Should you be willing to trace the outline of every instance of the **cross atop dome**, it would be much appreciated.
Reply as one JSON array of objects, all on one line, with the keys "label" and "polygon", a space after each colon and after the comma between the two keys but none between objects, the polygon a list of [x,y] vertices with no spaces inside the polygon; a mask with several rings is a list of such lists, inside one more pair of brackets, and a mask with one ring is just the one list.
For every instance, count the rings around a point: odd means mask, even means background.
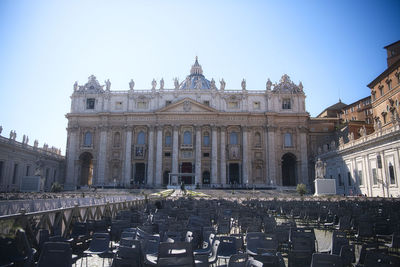
[{"label": "cross atop dome", "polygon": [[203,71],[201,66],[198,62],[198,58],[196,55],[195,59],[195,63],[192,66],[190,73],[192,75],[203,75]]}]

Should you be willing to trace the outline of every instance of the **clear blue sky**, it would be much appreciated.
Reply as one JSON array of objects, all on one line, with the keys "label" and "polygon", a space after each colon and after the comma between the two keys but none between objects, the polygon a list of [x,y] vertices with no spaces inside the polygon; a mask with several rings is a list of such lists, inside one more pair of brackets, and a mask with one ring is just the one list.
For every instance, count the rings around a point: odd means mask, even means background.
[{"label": "clear blue sky", "polygon": [[224,77],[228,89],[239,89],[242,78],[246,78],[248,89],[264,89],[267,77],[276,83],[285,72],[297,83],[302,80],[306,96],[306,108],[313,117],[328,106],[337,102],[339,97],[347,104],[371,94],[366,85],[386,68],[386,55],[383,47],[400,39],[400,0],[292,1],[85,1],[34,1],[0,0],[0,123],[3,127],[3,136],[8,136],[11,129],[17,130],[17,140],[21,140],[23,134],[28,134],[31,143],[38,138],[40,147],[46,142],[65,151],[67,121],[64,116],[70,110],[70,98],[75,80],[82,84],[86,82],[89,75],[94,74],[102,84],[109,77],[112,90],[127,90],[130,78],[134,78],[137,89],[149,89],[153,78],[159,80],[163,77],[167,88],[173,88],[173,78],[185,79],[197,54],[206,78],[218,80]]}]

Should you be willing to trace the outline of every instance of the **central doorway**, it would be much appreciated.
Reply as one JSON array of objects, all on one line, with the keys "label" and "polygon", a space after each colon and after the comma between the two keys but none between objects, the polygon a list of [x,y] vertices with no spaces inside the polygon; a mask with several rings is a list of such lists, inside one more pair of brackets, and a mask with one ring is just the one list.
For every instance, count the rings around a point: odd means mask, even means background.
[{"label": "central doorway", "polygon": [[[190,162],[183,162],[181,166],[181,173],[192,173],[192,163]],[[185,185],[188,184],[192,184],[192,176],[181,176],[181,180]]]},{"label": "central doorway", "polygon": [[92,154],[88,152],[85,152],[81,154],[79,158],[81,165],[80,180],[80,184],[81,186],[92,185],[93,171],[93,158]]},{"label": "central doorway", "polygon": [[205,184],[210,184],[211,180],[210,182],[210,172],[208,171],[204,171],[202,177],[202,183]]},{"label": "central doorway", "polygon": [[229,166],[229,183],[232,184],[240,184],[240,179],[239,164],[237,163],[230,163]]},{"label": "central doorway", "polygon": [[296,156],[290,153],[286,153],[286,154],[282,156],[282,185],[285,186],[295,186],[296,184]]},{"label": "central doorway", "polygon": [[134,182],[137,184],[144,184],[145,182],[145,163],[135,163],[135,171]]}]

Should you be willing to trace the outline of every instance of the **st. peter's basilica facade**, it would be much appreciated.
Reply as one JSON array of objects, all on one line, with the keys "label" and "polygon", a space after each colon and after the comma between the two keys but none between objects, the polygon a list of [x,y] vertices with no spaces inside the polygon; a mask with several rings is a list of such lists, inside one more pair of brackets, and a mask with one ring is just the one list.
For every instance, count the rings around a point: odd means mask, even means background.
[{"label": "st. peter's basilica facade", "polygon": [[299,183],[309,183],[308,153],[308,123],[310,118],[305,108],[305,97],[302,84],[295,85],[286,74],[278,83],[267,82],[265,90],[246,90],[246,80],[242,81],[241,90],[229,90],[225,88],[225,80],[220,80],[218,89],[214,79],[206,80],[197,58],[189,74],[181,83],[176,78],[173,89],[164,88],[164,80],[157,83],[154,79],[150,90],[137,90],[132,79],[127,91],[110,91],[111,84],[108,80],[101,86],[95,76],[90,76],[88,82],[81,86],[75,83],[71,101],[71,111],[66,116],[68,120],[67,159],[67,171],[65,184],[71,186],[122,186],[129,187],[135,184],[158,187],[182,182],[207,187],[216,187],[236,185],[263,187],[274,185],[293,186]]}]

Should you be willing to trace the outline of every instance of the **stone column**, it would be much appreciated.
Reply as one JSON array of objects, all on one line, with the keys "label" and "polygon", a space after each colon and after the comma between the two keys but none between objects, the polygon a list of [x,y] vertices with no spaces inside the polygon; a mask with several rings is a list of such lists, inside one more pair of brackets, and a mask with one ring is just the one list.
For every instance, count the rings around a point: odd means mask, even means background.
[{"label": "stone column", "polygon": [[201,128],[200,126],[196,126],[196,143],[195,162],[195,186],[198,182],[200,185],[201,181],[201,146],[202,148],[201,141]]},{"label": "stone column", "polygon": [[132,140],[132,127],[126,127],[126,139],[125,152],[124,171],[124,183],[126,187],[129,187],[130,183],[131,173],[131,152],[132,144],[131,146]]},{"label": "stone column", "polygon": [[155,183],[154,176],[153,178],[154,164],[154,126],[151,125],[149,129],[148,144],[148,150],[147,169],[147,184],[152,185]]},{"label": "stone column", "polygon": [[249,183],[248,168],[248,128],[246,127],[242,127],[242,150],[243,154],[242,159],[242,175],[243,173],[242,179],[244,184],[248,184]]},{"label": "stone column", "polygon": [[277,128],[276,126],[268,125],[267,126],[267,136],[268,136],[266,144],[267,148],[268,160],[267,164],[268,168],[268,176],[273,185],[277,185],[276,174],[276,167],[277,161],[276,163],[275,146],[275,132]]},{"label": "stone column", "polygon": [[309,186],[308,175],[308,167],[307,138],[307,130],[304,126],[300,126],[299,129],[300,144],[300,148],[301,166],[300,165],[301,173],[301,182]]},{"label": "stone column", "polygon": [[212,149],[211,153],[212,155],[211,162],[212,160],[211,171],[211,184],[215,184],[218,182],[217,179],[217,152],[217,128],[216,126],[212,126]]},{"label": "stone column", "polygon": [[[175,125],[173,127],[173,141],[172,160],[172,173],[178,173],[178,162],[179,144],[179,126]],[[176,179],[176,176],[173,178]]]},{"label": "stone column", "polygon": [[107,148],[107,127],[100,127],[100,138],[99,147],[98,151],[99,151],[97,163],[98,172],[98,176],[97,183],[100,185],[104,185],[105,181],[106,158]]},{"label": "stone column", "polygon": [[157,126],[157,136],[156,155],[156,167],[155,180],[154,178],[155,184],[157,186],[161,185],[162,173],[162,146],[163,148],[162,136],[163,126]]},{"label": "stone column", "polygon": [[220,135],[220,182],[224,184],[226,183],[226,127],[223,126],[219,129],[221,130]]},{"label": "stone column", "polygon": [[78,179],[77,175],[75,175],[75,159],[77,151],[76,152],[78,141],[78,128],[76,127],[71,127],[73,128],[68,128],[68,141],[67,162],[67,167],[66,180],[65,178],[66,184],[74,186],[76,186],[80,183],[75,179]]}]

